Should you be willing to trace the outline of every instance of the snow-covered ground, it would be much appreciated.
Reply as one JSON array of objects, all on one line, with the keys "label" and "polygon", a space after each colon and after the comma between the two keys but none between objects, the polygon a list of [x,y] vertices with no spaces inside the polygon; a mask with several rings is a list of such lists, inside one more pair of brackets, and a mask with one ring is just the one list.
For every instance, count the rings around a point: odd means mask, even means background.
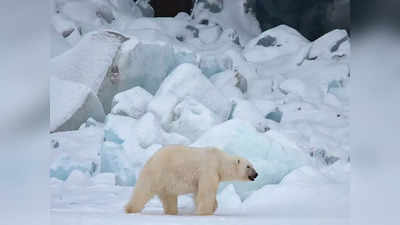
[{"label": "snow-covered ground", "polygon": [[[343,30],[334,30],[311,42],[289,26],[281,25],[261,33],[256,18],[241,4],[226,5],[226,1],[198,0],[191,16],[182,12],[173,18],[151,18],[151,8],[147,1],[109,0],[76,1],[72,0],[55,0],[52,21],[52,49],[50,89],[50,132],[52,152],[50,174],[52,224],[295,224],[347,224],[350,169],[349,138],[349,100],[348,96],[350,44],[349,35]],[[259,175],[254,183],[221,183],[218,194],[218,208],[214,216],[200,217],[194,215],[194,206],[190,195],[179,198],[179,216],[164,216],[160,202],[155,197],[139,215],[125,215],[122,208],[129,198],[141,168],[149,157],[161,147],[170,144],[181,144],[195,146],[216,146],[227,152],[245,157],[253,163]]]}]

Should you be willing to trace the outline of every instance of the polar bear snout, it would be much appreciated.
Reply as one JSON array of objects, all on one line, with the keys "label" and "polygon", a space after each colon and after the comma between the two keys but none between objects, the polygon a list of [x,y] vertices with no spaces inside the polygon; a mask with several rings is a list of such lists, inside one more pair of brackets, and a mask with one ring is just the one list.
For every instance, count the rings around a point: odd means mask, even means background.
[{"label": "polar bear snout", "polygon": [[248,180],[254,181],[258,175],[258,173],[252,168],[250,172],[248,178],[250,179]]}]

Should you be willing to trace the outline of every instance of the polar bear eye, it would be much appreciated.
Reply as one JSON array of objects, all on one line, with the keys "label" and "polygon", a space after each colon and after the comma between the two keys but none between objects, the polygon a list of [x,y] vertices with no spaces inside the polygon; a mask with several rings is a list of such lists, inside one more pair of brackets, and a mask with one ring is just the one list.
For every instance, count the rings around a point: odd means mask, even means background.
[{"label": "polar bear eye", "polygon": [[250,167],[248,164],[247,166],[248,170]]}]

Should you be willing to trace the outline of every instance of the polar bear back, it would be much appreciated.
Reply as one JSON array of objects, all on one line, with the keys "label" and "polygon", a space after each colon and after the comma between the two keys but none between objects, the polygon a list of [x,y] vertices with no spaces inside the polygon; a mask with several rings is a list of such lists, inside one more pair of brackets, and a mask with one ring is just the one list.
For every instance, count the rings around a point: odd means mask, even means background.
[{"label": "polar bear back", "polygon": [[153,155],[145,165],[140,175],[146,177],[146,180],[150,180],[151,184],[150,186],[154,189],[153,192],[165,192],[172,193],[177,195],[197,192],[198,182],[201,175],[207,173],[218,173],[220,155],[219,151],[213,148],[195,148],[176,145],[168,146],[161,149]]}]

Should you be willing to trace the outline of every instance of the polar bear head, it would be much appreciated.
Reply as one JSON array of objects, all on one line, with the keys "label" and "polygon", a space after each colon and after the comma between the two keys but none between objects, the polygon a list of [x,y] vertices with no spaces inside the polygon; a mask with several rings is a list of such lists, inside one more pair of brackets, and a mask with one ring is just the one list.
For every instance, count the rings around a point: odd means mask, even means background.
[{"label": "polar bear head", "polygon": [[241,157],[235,157],[235,163],[234,161],[235,166],[234,167],[236,170],[237,177],[236,178],[237,180],[246,181],[254,181],[258,175],[258,174],[251,163],[246,159]]}]

